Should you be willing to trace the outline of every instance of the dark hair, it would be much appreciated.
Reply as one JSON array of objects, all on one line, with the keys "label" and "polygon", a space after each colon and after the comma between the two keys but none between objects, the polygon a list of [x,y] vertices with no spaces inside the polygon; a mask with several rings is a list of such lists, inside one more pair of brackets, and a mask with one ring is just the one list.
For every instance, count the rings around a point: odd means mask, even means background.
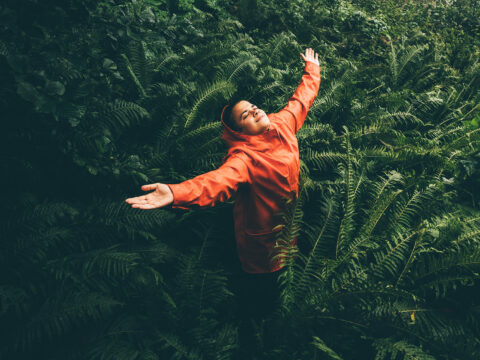
[{"label": "dark hair", "polygon": [[242,129],[238,126],[233,117],[232,111],[235,105],[241,101],[243,100],[240,100],[236,99],[236,100],[230,102],[225,109],[223,115],[223,121],[233,130],[239,132],[241,132]]}]

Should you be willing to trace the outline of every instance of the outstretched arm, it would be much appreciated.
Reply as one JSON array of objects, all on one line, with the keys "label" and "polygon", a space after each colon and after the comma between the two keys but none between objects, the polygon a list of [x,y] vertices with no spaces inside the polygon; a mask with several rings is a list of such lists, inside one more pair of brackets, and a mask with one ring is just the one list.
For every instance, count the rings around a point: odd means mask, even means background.
[{"label": "outstretched arm", "polygon": [[250,173],[245,159],[240,155],[231,155],[224,164],[217,169],[178,184],[153,184],[141,186],[143,191],[155,190],[153,192],[143,196],[127,199],[126,202],[130,204],[135,208],[146,209],[152,209],[162,207],[171,204],[173,208],[189,209],[195,207],[203,207],[212,206],[216,203],[228,200],[238,188],[240,184],[250,182]]},{"label": "outstretched arm", "polygon": [[286,107],[276,114],[279,117],[288,124],[295,133],[300,129],[304,122],[307,115],[308,111],[317,95],[320,84],[320,73],[321,69],[319,65],[318,56],[311,48],[307,48],[304,54],[300,54],[305,63],[305,69],[300,83],[292,97],[290,98]]}]

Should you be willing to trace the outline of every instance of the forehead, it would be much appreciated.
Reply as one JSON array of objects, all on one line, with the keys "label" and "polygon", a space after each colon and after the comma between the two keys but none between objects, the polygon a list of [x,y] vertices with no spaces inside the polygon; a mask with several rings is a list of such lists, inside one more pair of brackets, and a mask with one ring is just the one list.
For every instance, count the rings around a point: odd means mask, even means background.
[{"label": "forehead", "polygon": [[251,105],[251,103],[247,101],[243,100],[239,102],[233,107],[232,112],[235,117],[239,117],[242,113],[244,110],[248,109]]}]

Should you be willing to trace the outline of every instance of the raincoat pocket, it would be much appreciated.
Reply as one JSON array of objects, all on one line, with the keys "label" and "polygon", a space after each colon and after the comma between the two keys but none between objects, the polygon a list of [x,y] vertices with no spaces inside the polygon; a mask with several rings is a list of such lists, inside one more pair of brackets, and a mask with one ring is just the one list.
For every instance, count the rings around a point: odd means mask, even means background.
[{"label": "raincoat pocket", "polygon": [[277,236],[282,229],[277,229],[273,231],[255,233],[251,233],[246,230],[245,233],[245,239],[248,247],[251,246],[252,252],[267,252],[272,250],[275,244]]},{"label": "raincoat pocket", "polygon": [[248,253],[248,257],[251,262],[262,268],[268,269],[272,269],[277,267],[277,262],[272,259],[274,255],[276,239],[281,229],[276,229],[275,231],[271,231],[258,233],[251,233],[245,230],[245,249]]}]

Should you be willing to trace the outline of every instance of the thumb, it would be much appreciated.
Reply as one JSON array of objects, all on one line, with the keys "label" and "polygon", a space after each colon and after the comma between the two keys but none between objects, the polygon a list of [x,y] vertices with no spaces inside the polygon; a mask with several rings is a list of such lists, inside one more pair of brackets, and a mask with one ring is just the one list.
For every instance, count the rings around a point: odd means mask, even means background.
[{"label": "thumb", "polygon": [[157,184],[146,184],[148,185],[144,185],[140,188],[145,191],[155,190],[157,188],[156,185]]}]

